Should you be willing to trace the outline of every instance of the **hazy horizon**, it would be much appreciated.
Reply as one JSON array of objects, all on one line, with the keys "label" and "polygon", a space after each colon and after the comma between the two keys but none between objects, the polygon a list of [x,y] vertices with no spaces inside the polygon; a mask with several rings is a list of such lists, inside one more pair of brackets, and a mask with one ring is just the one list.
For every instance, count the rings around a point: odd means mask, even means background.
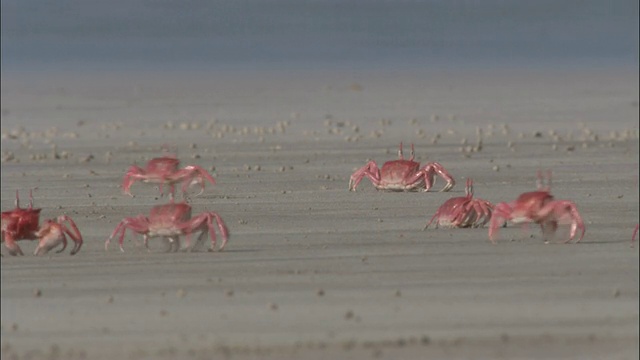
[{"label": "hazy horizon", "polygon": [[141,67],[177,68],[255,67],[376,66],[409,66],[458,65],[463,66],[560,64],[635,65],[638,61],[638,1],[602,1],[482,1],[345,1],[329,0],[307,1],[190,1],[177,3],[169,1],[66,1],[2,0],[2,71],[47,68],[123,69]]}]

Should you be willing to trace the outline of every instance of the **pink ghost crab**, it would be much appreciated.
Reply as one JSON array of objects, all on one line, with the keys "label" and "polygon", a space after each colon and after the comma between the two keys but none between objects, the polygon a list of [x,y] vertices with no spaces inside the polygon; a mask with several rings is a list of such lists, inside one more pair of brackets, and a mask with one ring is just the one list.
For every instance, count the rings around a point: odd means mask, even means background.
[{"label": "pink ghost crab", "polygon": [[401,143],[398,151],[399,159],[385,162],[380,170],[374,161],[370,161],[363,167],[353,173],[350,178],[349,186],[349,190],[356,191],[356,188],[365,176],[369,178],[377,190],[398,191],[416,191],[418,190],[429,191],[434,184],[434,180],[436,174],[440,175],[447,183],[441,191],[444,192],[449,191],[455,184],[455,180],[443,166],[436,162],[427,163],[424,167],[420,168],[420,163],[414,160],[414,147],[412,143],[411,148],[411,155],[409,159],[404,159],[402,145]]},{"label": "pink ghost crab", "polygon": [[517,224],[522,224],[535,223],[540,225],[545,237],[545,243],[548,243],[548,235],[553,235],[560,224],[570,224],[570,229],[569,238],[564,241],[566,243],[572,241],[576,235],[578,230],[581,230],[580,238],[575,243],[580,242],[584,236],[585,232],[585,228],[584,223],[574,203],[567,200],[554,200],[554,196],[550,194],[551,182],[551,172],[549,171],[547,177],[548,181],[546,186],[543,185],[544,179],[542,174],[539,170],[538,174],[537,191],[522,193],[514,202],[508,203],[503,202],[496,204],[490,223],[489,232],[490,241],[495,245],[499,226],[500,228],[507,220]]},{"label": "pink ghost crab", "polygon": [[206,212],[192,218],[191,213],[192,209],[190,205],[185,202],[181,203],[172,203],[156,206],[151,209],[149,217],[142,215],[138,215],[137,217],[125,218],[119,223],[111,235],[105,242],[105,250],[107,250],[111,240],[119,233],[119,242],[120,250],[124,252],[123,243],[126,229],[129,229],[136,233],[143,235],[145,247],[149,250],[148,243],[149,238],[161,237],[169,239],[171,246],[170,251],[175,247],[174,252],[179,250],[180,246],[179,236],[186,235],[187,247],[190,250],[190,234],[201,231],[196,243],[200,243],[209,232],[211,240],[211,247],[208,251],[215,251],[216,240],[214,220],[217,224],[220,232],[223,238],[223,241],[218,251],[222,251],[228,240],[229,231],[218,213],[214,212]]},{"label": "pink ghost crab", "polygon": [[431,219],[422,230],[425,230],[436,220],[435,226],[464,228],[471,227],[481,227],[488,223],[491,217],[494,205],[485,200],[477,198],[473,198],[473,183],[472,179],[467,179],[465,191],[467,196],[452,198],[444,202],[438,209]]},{"label": "pink ghost crab", "polygon": [[169,184],[171,199],[174,196],[176,183],[182,183],[182,188],[183,196],[186,192],[188,187],[195,184],[201,184],[201,190],[196,196],[204,193],[205,184],[205,180],[214,185],[215,180],[206,170],[199,166],[193,165],[189,165],[179,170],[180,160],[173,155],[164,155],[166,156],[150,159],[144,168],[134,165],[130,166],[123,179],[122,188],[125,194],[132,196],[130,188],[134,182],[139,181],[159,184],[161,194],[164,194],[163,189],[164,184]]},{"label": "pink ghost crab", "polygon": [[[66,234],[74,241],[75,245],[70,254],[75,255],[80,249],[83,243],[82,236],[76,225],[72,219],[65,215],[61,215],[54,219],[45,220],[41,226],[39,223],[41,208],[33,208],[33,201],[32,192],[30,195],[29,207],[25,208],[21,208],[19,204],[19,195],[17,190],[16,192],[15,209],[7,211],[1,212],[1,229],[2,241],[11,255],[24,255],[17,243],[20,240],[38,240],[38,245],[34,251],[34,255],[44,255],[54,248],[61,244],[63,247],[57,253],[64,251],[67,246]],[[69,227],[64,224],[67,223]]]}]

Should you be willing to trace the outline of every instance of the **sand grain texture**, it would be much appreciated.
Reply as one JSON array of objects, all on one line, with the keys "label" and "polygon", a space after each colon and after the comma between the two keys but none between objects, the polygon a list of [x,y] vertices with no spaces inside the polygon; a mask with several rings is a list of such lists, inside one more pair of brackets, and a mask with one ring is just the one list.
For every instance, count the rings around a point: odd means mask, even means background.
[{"label": "sand grain texture", "polygon": [[[638,215],[638,72],[587,69],[559,71],[509,70],[446,72],[312,72],[121,74],[2,74],[2,210],[12,209],[16,188],[25,196],[31,187],[44,219],[65,213],[76,219],[86,243],[78,255],[2,257],[2,358],[129,359],[271,358],[276,359],[427,359],[638,359],[638,249],[628,246]],[[224,253],[164,253],[161,240],[151,241],[152,253],[146,252],[138,238],[128,234],[123,254],[114,246],[105,253],[104,242],[121,218],[148,212],[151,206],[166,202],[152,186],[136,183],[132,188],[134,199],[122,194],[119,186],[127,166],[158,156],[164,143],[176,149],[183,164],[196,164],[212,171],[218,183],[190,201],[196,213],[212,209],[220,213],[231,229],[231,239]],[[575,201],[588,226],[584,241],[578,245],[544,244],[536,226],[525,232],[513,226],[501,230],[498,246],[489,244],[486,229],[421,229],[444,200],[464,194],[464,178],[474,178],[476,195],[493,202],[513,200],[520,193],[534,189],[536,169],[552,169],[554,195]],[[418,161],[440,161],[459,182],[450,193],[377,193],[366,178],[355,193],[346,191],[350,174],[371,158],[379,163],[396,158],[398,142],[415,143]],[[477,149],[477,128],[483,131],[482,149]],[[36,244],[22,241],[20,245],[27,254]]]}]

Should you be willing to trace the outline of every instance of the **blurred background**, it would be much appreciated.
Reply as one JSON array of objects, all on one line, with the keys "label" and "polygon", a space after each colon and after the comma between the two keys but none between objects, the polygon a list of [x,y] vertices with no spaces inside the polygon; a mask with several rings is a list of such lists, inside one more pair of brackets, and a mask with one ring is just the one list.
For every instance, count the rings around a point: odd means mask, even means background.
[{"label": "blurred background", "polygon": [[183,0],[113,0],[109,1],[77,0],[2,0],[2,70],[66,68],[106,69],[165,68],[289,68],[386,66],[399,67],[457,66],[638,65],[638,0],[603,1],[599,0],[478,1],[436,0],[415,1],[392,0]]}]

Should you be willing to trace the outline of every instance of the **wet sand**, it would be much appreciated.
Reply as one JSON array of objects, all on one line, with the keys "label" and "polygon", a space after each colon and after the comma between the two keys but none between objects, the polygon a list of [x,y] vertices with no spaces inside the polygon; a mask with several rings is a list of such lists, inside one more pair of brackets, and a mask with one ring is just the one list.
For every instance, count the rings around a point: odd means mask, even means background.
[{"label": "wet sand", "polygon": [[[15,190],[20,189],[25,205],[29,188],[45,219],[65,213],[76,221],[86,241],[80,253],[14,257],[4,255],[1,261],[2,359],[203,359],[207,358],[340,359],[638,359],[638,247],[630,248],[631,233],[638,222],[638,72],[618,69],[510,70],[471,71],[307,71],[131,73],[11,73],[2,75],[2,210],[13,208]],[[217,210],[230,228],[231,238],[224,252],[166,253],[162,240],[151,240],[151,252],[145,251],[139,236],[127,235],[124,254],[112,245],[107,253],[103,243],[122,218],[148,213],[151,206],[167,202],[152,185],[137,183],[132,186],[133,198],[123,195],[119,185],[128,166],[160,155],[164,143],[176,151],[183,165],[196,164],[212,172],[217,182],[200,196],[189,196],[195,214]],[[537,169],[553,170],[552,194],[575,202],[587,225],[586,237],[578,244],[545,243],[537,226],[501,228],[498,245],[490,245],[486,229],[421,229],[443,201],[464,194],[464,179],[473,177],[476,196],[495,202],[514,200],[521,192],[534,190]],[[371,159],[380,164],[395,158],[399,142],[414,143],[418,162],[439,161],[458,182],[449,193],[437,192],[444,184],[440,178],[428,193],[377,192],[366,178],[354,193],[347,190],[350,174]],[[21,241],[25,254],[34,251],[35,242]]]}]

